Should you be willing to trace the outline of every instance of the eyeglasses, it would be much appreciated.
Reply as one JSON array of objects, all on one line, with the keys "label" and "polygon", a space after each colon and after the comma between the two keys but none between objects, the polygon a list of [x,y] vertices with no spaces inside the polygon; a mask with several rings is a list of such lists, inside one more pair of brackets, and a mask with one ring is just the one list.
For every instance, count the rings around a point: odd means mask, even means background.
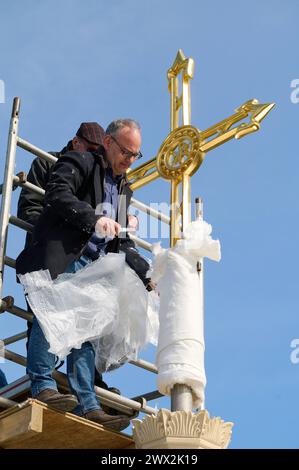
[{"label": "eyeglasses", "polygon": [[120,150],[122,154],[125,158],[130,158],[128,159],[134,158],[135,160],[138,159],[142,158],[143,156],[140,150],[138,153],[136,153],[130,152],[130,151],[121,146],[117,140],[111,135],[110,134],[111,139],[116,143]]}]

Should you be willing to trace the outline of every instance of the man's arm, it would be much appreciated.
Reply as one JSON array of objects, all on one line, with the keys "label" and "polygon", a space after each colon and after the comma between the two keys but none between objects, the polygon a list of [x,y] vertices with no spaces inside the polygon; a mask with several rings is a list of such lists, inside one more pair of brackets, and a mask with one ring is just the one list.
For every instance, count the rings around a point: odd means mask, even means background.
[{"label": "man's arm", "polygon": [[150,266],[146,259],[141,256],[133,241],[127,238],[121,240],[120,247],[120,252],[125,253],[126,261],[130,268],[134,270],[145,286],[148,287],[151,279],[146,275],[150,268]]},{"label": "man's arm", "polygon": [[[44,207],[44,197],[25,188],[22,188],[18,202],[17,216],[23,220],[34,225],[35,225]],[[48,181],[52,164],[46,161],[36,157],[31,166],[30,170],[27,176],[27,181],[45,190],[46,185]]]},{"label": "man's arm", "polygon": [[128,214],[128,227],[132,229],[135,233],[138,229],[139,225],[139,221],[136,215],[130,214]]},{"label": "man's arm", "polygon": [[50,179],[46,187],[45,202],[45,206],[51,207],[63,220],[76,228],[85,232],[92,233],[99,216],[95,214],[95,209],[88,203],[79,199],[77,195],[79,191],[88,181],[92,174],[94,162],[90,153],[69,152],[59,158],[52,169]]}]

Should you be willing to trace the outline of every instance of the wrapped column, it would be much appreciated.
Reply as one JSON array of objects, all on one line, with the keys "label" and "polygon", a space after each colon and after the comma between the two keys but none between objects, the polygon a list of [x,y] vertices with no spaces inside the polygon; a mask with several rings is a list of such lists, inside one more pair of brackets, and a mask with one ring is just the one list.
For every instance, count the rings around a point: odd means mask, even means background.
[{"label": "wrapped column", "polygon": [[192,391],[193,403],[193,408],[200,408],[204,400],[204,391],[206,383],[204,364],[203,294],[198,271],[198,263],[204,256],[216,261],[221,258],[219,241],[211,238],[212,227],[204,221],[199,219],[188,226],[184,234],[184,238],[176,243],[175,247],[166,250],[157,245],[154,249],[155,259],[153,267],[152,279],[158,283],[158,290],[160,294],[160,328],[156,360],[158,369],[158,390],[165,395],[170,395],[172,389],[175,385],[182,384],[189,387]]}]

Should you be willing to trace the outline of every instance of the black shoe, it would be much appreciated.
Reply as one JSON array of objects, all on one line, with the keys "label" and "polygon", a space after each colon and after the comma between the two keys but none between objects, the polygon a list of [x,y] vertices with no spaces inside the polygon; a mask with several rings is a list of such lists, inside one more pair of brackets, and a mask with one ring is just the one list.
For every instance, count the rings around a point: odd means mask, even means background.
[{"label": "black shoe", "polygon": [[112,416],[104,412],[103,410],[97,409],[84,414],[84,418],[102,425],[116,431],[120,431],[124,429],[129,426],[130,422],[129,418],[123,415]]},{"label": "black shoe", "polygon": [[75,396],[68,394],[65,395],[60,393],[53,389],[45,389],[37,395],[34,399],[42,402],[56,409],[61,411],[68,412],[72,411],[78,404],[78,402]]}]

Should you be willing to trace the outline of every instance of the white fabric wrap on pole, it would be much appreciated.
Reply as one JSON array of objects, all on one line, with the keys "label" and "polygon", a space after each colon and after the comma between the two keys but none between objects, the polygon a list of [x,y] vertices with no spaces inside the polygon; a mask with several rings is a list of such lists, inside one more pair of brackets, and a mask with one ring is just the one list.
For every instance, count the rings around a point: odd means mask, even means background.
[{"label": "white fabric wrap on pole", "polygon": [[203,294],[196,263],[204,257],[219,261],[221,257],[219,241],[210,237],[212,227],[201,219],[189,224],[184,234],[184,239],[178,241],[173,249],[163,249],[159,246],[155,246],[154,251],[155,257],[152,276],[153,281],[157,282],[160,295],[160,326],[156,362],[158,369],[158,375],[157,379],[159,391],[165,395],[169,395],[173,386],[177,384],[183,384],[189,386],[192,390],[194,408],[199,408],[204,400],[204,391],[206,383],[204,364],[204,355]]}]

